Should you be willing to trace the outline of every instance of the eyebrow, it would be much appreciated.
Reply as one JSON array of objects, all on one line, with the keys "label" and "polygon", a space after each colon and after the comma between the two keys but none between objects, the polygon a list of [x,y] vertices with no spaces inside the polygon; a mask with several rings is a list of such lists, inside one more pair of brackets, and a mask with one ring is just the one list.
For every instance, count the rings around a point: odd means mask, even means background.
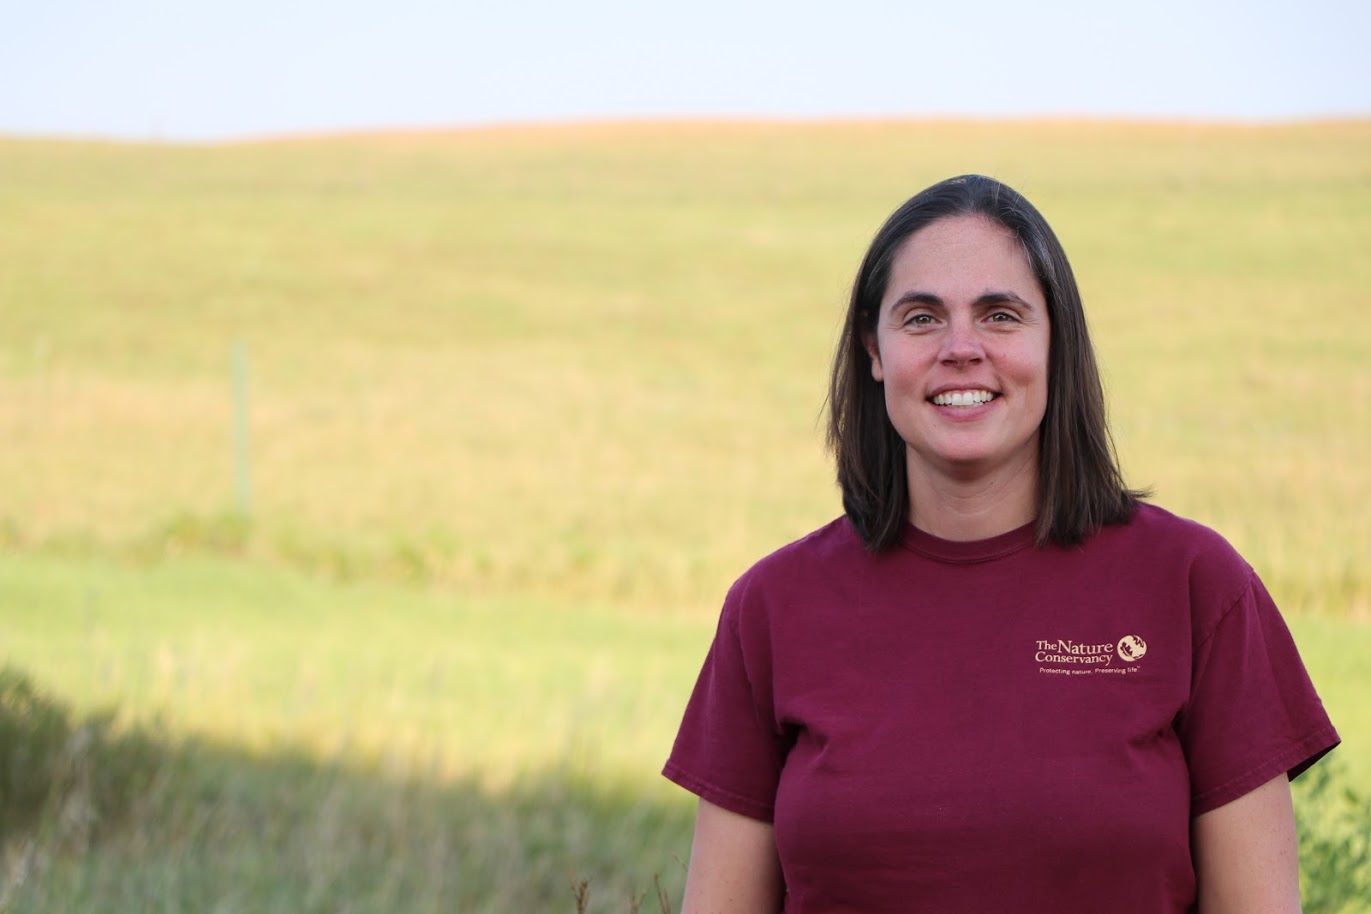
[{"label": "eyebrow", "polygon": [[[1012,302],[1030,309],[1035,309],[1034,305],[1024,299],[1016,293],[1008,290],[992,290],[982,294],[973,302],[974,306],[992,305],[1007,302]],[[903,294],[892,304],[892,308],[907,304],[919,304],[943,307],[944,303],[940,297],[929,292],[917,291],[908,291]]]}]

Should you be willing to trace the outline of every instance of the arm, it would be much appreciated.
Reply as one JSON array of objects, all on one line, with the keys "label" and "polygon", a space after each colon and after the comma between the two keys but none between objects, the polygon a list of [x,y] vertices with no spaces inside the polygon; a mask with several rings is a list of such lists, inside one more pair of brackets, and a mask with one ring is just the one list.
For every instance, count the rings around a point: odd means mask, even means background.
[{"label": "arm", "polygon": [[734,813],[702,799],[699,804],[681,914],[749,914],[780,911],[784,888],[771,824]]},{"label": "arm", "polygon": [[1195,863],[1200,914],[1298,914],[1300,907],[1296,829],[1287,775],[1283,774],[1230,803],[1196,817],[1192,823],[1192,851]]}]

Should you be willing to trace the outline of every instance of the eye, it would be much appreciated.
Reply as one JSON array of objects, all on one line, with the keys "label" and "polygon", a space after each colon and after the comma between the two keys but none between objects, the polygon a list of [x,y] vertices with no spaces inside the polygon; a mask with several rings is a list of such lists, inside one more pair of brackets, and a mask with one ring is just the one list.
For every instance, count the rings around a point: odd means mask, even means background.
[{"label": "eye", "polygon": [[998,310],[989,314],[988,319],[994,323],[1010,323],[1019,321],[1019,316],[1011,311],[1003,310]]},{"label": "eye", "polygon": [[914,312],[907,315],[904,320],[904,325],[910,327],[926,327],[934,324],[934,319],[932,315],[926,312]]}]

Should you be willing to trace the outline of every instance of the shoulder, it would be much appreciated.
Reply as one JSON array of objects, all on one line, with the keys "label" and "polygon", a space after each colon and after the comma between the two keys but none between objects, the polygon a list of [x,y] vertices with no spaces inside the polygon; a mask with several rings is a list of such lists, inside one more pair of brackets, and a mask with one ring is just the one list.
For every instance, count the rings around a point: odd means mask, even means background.
[{"label": "shoulder", "polygon": [[815,589],[846,579],[871,558],[859,536],[844,515],[810,533],[779,548],[757,561],[737,579],[730,589],[725,604],[725,615],[752,614],[766,611],[767,606],[800,594],[812,594]]},{"label": "shoulder", "polygon": [[1196,521],[1182,517],[1156,505],[1143,503],[1138,506],[1130,520],[1117,528],[1110,528],[1132,548],[1140,550],[1143,555],[1176,562],[1212,573],[1245,576],[1251,572],[1248,564],[1220,533]]},{"label": "shoulder", "polygon": [[1120,529],[1128,531],[1134,536],[1157,545],[1168,545],[1187,554],[1237,555],[1236,551],[1219,532],[1197,521],[1183,517],[1152,503],[1140,503],[1127,523],[1120,525]]},{"label": "shoulder", "polygon": [[1134,567],[1142,567],[1163,586],[1169,586],[1188,599],[1197,624],[1202,628],[1210,625],[1252,588],[1256,576],[1250,565],[1220,533],[1199,522],[1179,516],[1155,505],[1140,503],[1128,523],[1102,529],[1095,538],[1103,548],[1126,554]]},{"label": "shoulder", "polygon": [[820,566],[848,565],[855,561],[860,562],[867,554],[863,543],[848,519],[844,516],[835,519],[814,531],[781,547],[759,560],[745,574],[743,578],[785,575]]}]

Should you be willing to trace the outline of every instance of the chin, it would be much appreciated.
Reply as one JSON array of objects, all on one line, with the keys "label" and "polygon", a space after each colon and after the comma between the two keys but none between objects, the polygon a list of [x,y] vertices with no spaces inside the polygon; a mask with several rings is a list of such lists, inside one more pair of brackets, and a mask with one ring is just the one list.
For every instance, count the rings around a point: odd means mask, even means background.
[{"label": "chin", "polygon": [[986,474],[1025,463],[1036,464],[1036,455],[1031,447],[1009,450],[988,445],[962,442],[960,446],[927,449],[920,452],[908,451],[908,459],[916,460],[932,469],[938,469],[947,474],[963,478]]}]

